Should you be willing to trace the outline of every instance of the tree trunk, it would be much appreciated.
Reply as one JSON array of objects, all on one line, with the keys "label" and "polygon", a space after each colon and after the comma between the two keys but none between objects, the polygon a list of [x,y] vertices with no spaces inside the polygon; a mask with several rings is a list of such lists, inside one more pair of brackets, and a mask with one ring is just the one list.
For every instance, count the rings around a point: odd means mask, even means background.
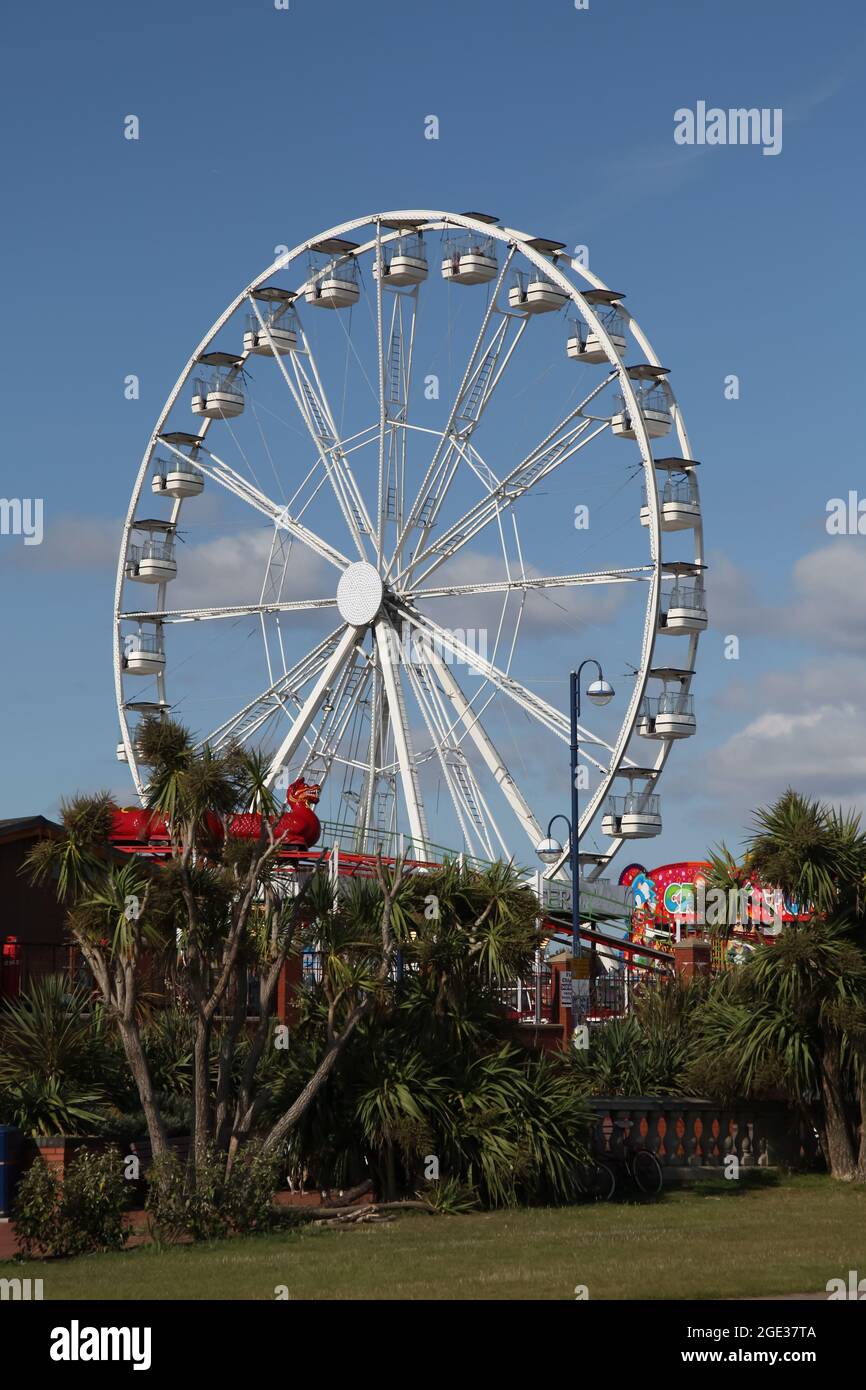
[{"label": "tree trunk", "polygon": [[[266,1138],[263,1148],[264,1153],[272,1153],[299,1122],[325,1083],[356,1027],[372,1005],[374,996],[368,993],[363,1001],[352,1009],[341,1031],[332,1036],[335,1001],[331,999],[329,1009],[329,1040],[323,1057],[310,1080],[290,1107],[275,1124]],[[382,947],[382,957],[378,973],[379,984],[383,985],[387,979],[395,948],[391,924],[391,915],[405,872],[405,864],[399,863],[390,884],[386,883],[380,858],[377,862],[377,877],[383,896],[380,924]]]},{"label": "tree trunk", "polygon": [[116,1024],[144,1113],[153,1157],[164,1156],[168,1150],[167,1139],[153,1084],[149,1066],[143,1046],[135,1007],[137,995],[136,955],[126,961],[118,959],[110,966],[103,951],[76,932],[75,937],[94,976],[109,1016]]},{"label": "tree trunk", "polygon": [[859,1146],[856,1177],[858,1182],[866,1183],[866,1069],[860,1078],[859,1091],[859,1106],[860,1114],[859,1137]]},{"label": "tree trunk", "polygon": [[394,1145],[392,1141],[388,1140],[386,1144],[386,1195],[385,1200],[390,1201],[394,1201],[397,1194],[396,1169]]},{"label": "tree trunk", "polygon": [[118,1026],[127,1060],[135,1083],[146,1119],[153,1158],[164,1156],[169,1151],[164,1127],[155,1094],[149,1068],[142,1044],[137,1024],[118,1019]]},{"label": "tree trunk", "polygon": [[245,1023],[247,1005],[244,973],[239,971],[234,981],[231,1017],[223,1026],[220,1042],[214,1125],[215,1144],[220,1151],[228,1149],[232,1128],[232,1114],[235,1110],[233,1068],[237,1044]]},{"label": "tree trunk", "polygon": [[200,1017],[197,1021],[194,1047],[193,1114],[193,1153],[195,1166],[198,1167],[204,1163],[210,1134],[210,1117],[209,1076],[211,1025]]},{"label": "tree trunk", "polygon": [[291,936],[260,980],[259,993],[259,1020],[236,1092],[236,1104],[228,1142],[227,1173],[231,1170],[238,1149],[249,1137],[253,1124],[265,1101],[264,1095],[253,1096],[255,1078],[262,1057],[276,1023],[273,1013],[273,1007],[280,975],[285,964],[291,942]]},{"label": "tree trunk", "polygon": [[826,1048],[822,1061],[822,1073],[821,1080],[825,1117],[826,1155],[831,1175],[837,1179],[850,1180],[855,1176],[855,1157],[843,1099],[837,1046],[832,1044]]},{"label": "tree trunk", "polygon": [[329,1043],[321,1061],[312,1077],[288,1110],[281,1116],[266,1138],[263,1148],[265,1153],[273,1152],[299,1122],[327,1080],[354,1029],[369,1007],[369,998],[353,1011],[340,1034]]}]

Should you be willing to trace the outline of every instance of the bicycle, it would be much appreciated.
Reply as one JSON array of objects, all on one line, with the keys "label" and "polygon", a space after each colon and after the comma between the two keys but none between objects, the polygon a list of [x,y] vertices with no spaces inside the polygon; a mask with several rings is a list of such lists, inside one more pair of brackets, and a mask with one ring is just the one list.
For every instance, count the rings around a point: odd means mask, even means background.
[{"label": "bicycle", "polygon": [[576,1175],[576,1186],[581,1195],[597,1201],[607,1201],[612,1199],[617,1189],[623,1186],[622,1178],[626,1177],[642,1196],[658,1196],[663,1186],[663,1171],[658,1159],[651,1151],[642,1150],[627,1150],[622,1156],[606,1155],[604,1159],[580,1166]]}]

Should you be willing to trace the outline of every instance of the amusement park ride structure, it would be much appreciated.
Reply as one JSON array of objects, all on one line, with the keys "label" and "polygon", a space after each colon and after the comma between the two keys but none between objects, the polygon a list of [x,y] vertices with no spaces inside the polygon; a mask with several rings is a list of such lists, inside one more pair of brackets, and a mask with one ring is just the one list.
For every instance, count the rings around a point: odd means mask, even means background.
[{"label": "amusement park ride structure", "polygon": [[[366,870],[378,853],[430,866],[444,857],[429,834],[430,777],[445,790],[456,852],[479,860],[533,858],[549,818],[551,793],[527,784],[500,750],[511,710],[528,723],[530,744],[569,745],[569,716],[514,674],[521,619],[530,596],[601,595],[618,589],[644,595],[637,642],[627,655],[635,678],[606,736],[580,724],[580,758],[590,778],[575,831],[582,849],[581,906],[590,919],[626,917],[630,896],[603,873],[622,843],[661,832],[659,778],[675,743],[695,733],[692,684],[700,632],[707,626],[698,470],[668,373],[622,298],[556,242],[520,232],[485,214],[408,210],[352,219],[283,253],[233,299],[195,348],[158,417],[136,476],[121,541],[114,604],[114,677],[120,729],[119,758],[126,762],[143,806],[148,778],[136,741],[141,719],[173,713],[214,749],[236,743],[268,752],[270,785],[298,793],[342,779],[337,821],[325,824],[320,844],[286,842],[286,858],[327,855],[341,873]],[[631,454],[630,475],[602,461],[611,496],[633,477],[644,484],[633,512],[635,563],[559,573],[549,562],[557,547],[535,534],[540,559],[525,561],[537,500],[577,472],[608,439]],[[205,490],[239,506],[266,531],[254,601],[172,604],[170,587],[182,587],[184,564],[178,546]],[[265,683],[257,690],[252,660],[218,663],[216,676],[198,671],[178,698],[172,686],[199,658],[181,645],[189,631],[234,631],[243,623],[258,634]],[[421,316],[437,294],[457,383],[433,427],[416,407],[435,379],[418,361]],[[533,876],[547,912],[571,915],[570,844]],[[527,390],[519,421],[536,442],[506,458],[511,435],[483,444],[496,411],[520,393]],[[526,375],[532,360],[543,374],[562,361],[573,397],[564,414],[544,417],[548,400]],[[344,425],[347,385],[328,378],[330,332],[366,401],[366,416]],[[118,844],[159,854],[160,836],[141,811],[126,811],[115,828]],[[211,728],[201,688],[218,691],[248,673],[252,690]],[[464,620],[492,602],[502,605],[490,658],[472,645]],[[472,547],[475,540],[499,545],[502,573],[491,578]],[[277,419],[291,430],[292,465],[264,431]],[[257,383],[267,374],[291,419],[262,404]],[[371,351],[364,361],[352,326],[352,312],[362,315]],[[300,580],[333,572],[333,584],[308,597]],[[458,630],[433,616],[444,603],[464,618]],[[325,617],[331,630],[310,642],[311,627]],[[655,458],[655,442],[670,434],[677,443]],[[261,482],[267,465],[280,487]],[[255,434],[240,436],[244,413]]]}]

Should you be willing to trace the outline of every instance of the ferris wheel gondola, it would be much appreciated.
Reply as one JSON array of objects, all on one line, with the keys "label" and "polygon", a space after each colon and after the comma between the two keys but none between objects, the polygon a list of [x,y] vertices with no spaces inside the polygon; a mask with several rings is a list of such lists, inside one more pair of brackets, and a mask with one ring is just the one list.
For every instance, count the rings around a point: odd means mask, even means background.
[{"label": "ferris wheel gondola", "polygon": [[[706,626],[701,510],[695,462],[668,373],[618,293],[568,256],[563,243],[521,233],[486,215],[410,210],[351,220],[282,254],[236,296],[192,353],[156,422],[135,482],[121,542],[114,612],[114,673],[123,755],[142,798],[149,775],[138,759],[137,733],[144,710],[176,713],[214,748],[234,742],[266,750],[273,785],[303,776],[337,789],[333,833],[372,853],[388,836],[429,859],[435,850],[431,812],[445,844],[483,858],[531,859],[551,810],[549,772],[570,734],[567,714],[538,690],[525,648],[541,653],[551,615],[585,600],[579,620],[613,625],[628,606],[630,629],[619,649],[635,671],[632,689],[602,729],[581,728],[580,754],[588,779],[579,828],[596,879],[624,840],[660,833],[659,777],[672,747],[695,731],[692,685],[699,634]],[[184,564],[174,546],[180,530],[194,544],[201,495],[237,508],[256,525],[246,564],[221,561],[216,580],[249,584],[257,570],[256,591],[183,600]],[[630,552],[583,568],[556,564],[552,527],[562,524],[561,490],[568,480],[591,477],[602,501],[632,508],[609,542]],[[687,639],[676,679],[659,676],[655,645],[672,634]],[[535,657],[550,685],[573,662],[571,646]],[[228,655],[228,632],[259,637],[259,657]],[[440,330],[445,345],[419,362],[425,318]],[[560,371],[568,408],[554,415],[548,375]],[[158,520],[138,516],[142,497],[165,499],[169,512]],[[589,462],[610,440],[631,442],[631,464],[614,444],[594,475]],[[680,451],[655,460],[653,439],[672,435]],[[217,636],[206,650],[183,644],[205,627]],[[567,352],[547,324],[566,319]],[[441,361],[454,375],[440,402]],[[546,875],[566,876],[566,850]],[[234,706],[210,717],[223,695]],[[219,551],[209,530],[201,550]]]}]

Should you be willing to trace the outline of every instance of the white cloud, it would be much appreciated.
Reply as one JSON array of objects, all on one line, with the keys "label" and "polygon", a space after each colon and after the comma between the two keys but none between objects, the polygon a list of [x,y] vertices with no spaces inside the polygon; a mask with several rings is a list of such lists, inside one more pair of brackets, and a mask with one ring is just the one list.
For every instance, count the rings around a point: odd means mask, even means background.
[{"label": "white cloud", "polygon": [[[197,544],[178,544],[178,578],[171,584],[167,606],[175,608],[206,606],[251,604],[260,602],[263,582],[271,551],[272,531],[264,527],[239,531]],[[292,546],[281,594],[282,599],[334,596],[339,577],[336,570],[297,540]]]},{"label": "white cloud", "polygon": [[52,514],[49,504],[44,507],[44,533],[41,546],[25,546],[19,536],[0,537],[0,568],[25,568],[30,572],[63,572],[104,571],[112,574],[117,564],[122,526],[117,518],[84,517],[73,514]]},{"label": "white cloud", "polygon": [[769,631],[773,625],[772,610],[759,601],[756,583],[749,571],[737,565],[725,553],[715,552],[710,555],[707,582],[707,600],[709,621],[712,628],[725,634],[743,635]]},{"label": "white cloud", "polygon": [[866,653],[866,543],[861,539],[838,538],[819,549],[801,557],[794,566],[793,580],[796,593],[794,605],[785,611],[785,620],[790,635],[810,638],[822,646]]},{"label": "white cloud", "polygon": [[824,649],[866,653],[866,540],[841,536],[797,559],[790,573],[790,598],[784,604],[763,603],[755,577],[723,554],[711,555],[708,582],[708,609],[712,627],[724,633],[759,634],[814,643]]},{"label": "white cloud", "polygon": [[863,803],[866,798],[866,745],[863,738],[863,707],[846,701],[816,705],[797,713],[779,710],[766,710],[709,753],[705,761],[705,789],[713,797],[736,803],[742,813],[777,796],[788,785],[824,800]]}]

